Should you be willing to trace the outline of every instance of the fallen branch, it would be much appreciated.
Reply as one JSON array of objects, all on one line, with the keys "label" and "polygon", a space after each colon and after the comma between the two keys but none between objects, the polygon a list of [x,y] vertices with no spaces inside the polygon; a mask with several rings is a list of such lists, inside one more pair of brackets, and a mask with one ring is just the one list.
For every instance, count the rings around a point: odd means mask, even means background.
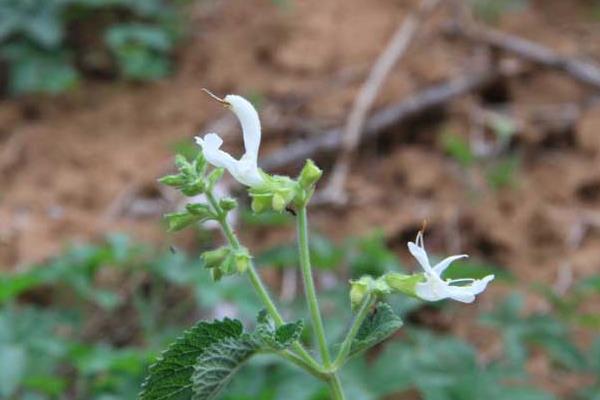
[{"label": "fallen branch", "polygon": [[568,56],[564,56],[559,54],[553,50],[531,41],[506,33],[493,29],[478,27],[466,27],[456,24],[454,24],[448,27],[448,33],[454,35],[465,38],[471,41],[476,42],[483,43],[495,48],[511,53],[521,58],[544,66],[562,71],[568,74],[580,82],[600,90],[600,69],[597,65]]},{"label": "fallen branch", "polygon": [[368,77],[361,88],[355,100],[351,111],[346,122],[342,144],[342,150],[334,166],[328,185],[319,193],[326,202],[337,203],[346,203],[347,197],[344,187],[353,155],[359,142],[367,116],[384,82],[394,66],[404,56],[422,21],[429,13],[433,11],[440,0],[422,0],[417,10],[409,14],[398,27],[385,48],[372,67]]},{"label": "fallen branch", "polygon": [[[365,122],[363,133],[359,140],[371,139],[408,119],[424,112],[444,105],[453,99],[472,92],[485,86],[502,76],[513,75],[518,72],[514,65],[506,68],[501,66],[497,69],[492,69],[469,73],[423,90],[396,104],[387,107],[377,112]],[[325,131],[319,136],[305,140],[298,140],[270,154],[262,159],[261,167],[267,170],[276,170],[294,163],[300,163],[308,158],[315,157],[321,154],[336,151],[342,146],[342,142],[344,129],[339,127]]]}]

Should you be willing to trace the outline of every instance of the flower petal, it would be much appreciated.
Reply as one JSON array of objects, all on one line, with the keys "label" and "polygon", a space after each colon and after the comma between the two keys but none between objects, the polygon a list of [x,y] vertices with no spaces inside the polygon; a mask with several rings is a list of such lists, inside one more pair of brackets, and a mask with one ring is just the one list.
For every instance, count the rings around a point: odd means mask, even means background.
[{"label": "flower petal", "polygon": [[256,162],[257,160],[259,148],[261,140],[261,127],[259,117],[257,111],[249,101],[240,96],[234,95],[228,95],[223,99],[230,104],[232,110],[238,118],[242,127],[245,150],[246,154]]},{"label": "flower petal", "polygon": [[460,255],[457,255],[448,257],[438,263],[432,268],[433,270],[438,276],[442,274],[449,266],[454,261],[459,259],[468,257],[468,255],[464,254]]},{"label": "flower petal", "polygon": [[491,282],[495,277],[495,275],[488,275],[480,280],[476,280],[470,285],[471,291],[474,295],[475,295],[479,294],[485,290],[489,282]]},{"label": "flower petal", "polygon": [[450,297],[450,294],[448,290],[448,286],[442,281],[438,278],[434,276],[428,276],[425,282],[420,282],[416,284],[415,289],[415,294],[420,298],[427,301],[438,301]]},{"label": "flower petal", "polygon": [[202,148],[204,156],[209,163],[217,167],[225,168],[231,172],[236,168],[237,160],[227,153],[219,149],[223,142],[219,135],[212,133],[208,133],[204,138],[196,137],[196,141]]},{"label": "flower petal", "polygon": [[418,262],[421,266],[427,273],[434,274],[434,272],[430,265],[427,254],[424,248],[419,246],[412,242],[408,242],[408,249],[411,254]]}]

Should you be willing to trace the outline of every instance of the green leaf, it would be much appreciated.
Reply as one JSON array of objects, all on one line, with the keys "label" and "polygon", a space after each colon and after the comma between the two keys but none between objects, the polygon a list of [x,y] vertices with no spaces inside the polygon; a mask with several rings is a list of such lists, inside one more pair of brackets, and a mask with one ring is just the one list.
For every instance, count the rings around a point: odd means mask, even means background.
[{"label": "green leaf", "polygon": [[207,400],[214,399],[231,379],[243,364],[246,361],[261,347],[259,343],[251,334],[243,334],[237,337],[232,337],[221,340],[215,343],[209,347],[199,356],[192,376],[193,388],[194,393],[192,397],[193,400]]},{"label": "green leaf", "polygon": [[400,328],[403,324],[401,319],[397,316],[389,305],[385,303],[379,303],[374,311],[363,322],[351,346],[350,355],[353,355],[365,350],[379,343],[387,338]]},{"label": "green leaf", "polygon": [[150,367],[150,372],[142,386],[142,391],[139,397],[140,400],[164,400],[189,399],[192,395],[192,374],[195,374],[194,368],[200,356],[210,349],[213,353],[216,349],[211,346],[232,338],[239,338],[244,330],[240,321],[228,319],[222,321],[215,321],[211,323],[202,321],[186,332],[167,349],[160,357],[157,362]]},{"label": "green leaf", "polygon": [[290,346],[294,342],[300,339],[304,328],[304,324],[302,320],[300,320],[290,323],[284,324],[276,328],[273,320],[268,314],[266,310],[262,309],[257,318],[258,324],[256,330],[256,337],[266,347],[276,350],[282,350]]}]

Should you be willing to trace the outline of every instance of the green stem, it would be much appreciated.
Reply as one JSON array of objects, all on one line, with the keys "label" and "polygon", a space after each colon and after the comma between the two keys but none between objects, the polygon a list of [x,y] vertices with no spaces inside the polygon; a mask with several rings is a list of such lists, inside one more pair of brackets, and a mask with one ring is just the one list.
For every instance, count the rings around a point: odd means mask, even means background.
[{"label": "green stem", "polygon": [[300,357],[295,353],[288,351],[279,351],[281,352],[276,352],[276,354],[289,361],[293,363],[306,371],[312,375],[316,378],[329,383],[330,376],[319,369],[316,369],[306,363],[304,359]]},{"label": "green stem", "polygon": [[335,373],[331,375],[330,376],[328,380],[327,380],[333,400],[345,400],[345,396],[343,390],[339,377]]},{"label": "green stem", "polygon": [[351,349],[352,343],[358,332],[362,323],[367,316],[372,306],[376,299],[373,295],[367,294],[363,300],[351,326],[341,346],[338,354],[334,362],[334,370],[340,368],[346,360]]},{"label": "green stem", "polygon": [[305,292],[311,317],[314,333],[317,339],[322,360],[326,369],[330,368],[331,362],[330,357],[317,298],[312,273],[309,250],[306,207],[304,206],[298,210],[298,241],[299,247],[300,265],[303,277]]},{"label": "green stem", "polygon": [[[248,271],[249,280],[272,318],[277,326],[283,325],[285,321],[277,309],[262,281],[253,263],[251,261]],[[217,219],[230,245],[235,249],[239,249],[241,245],[226,217],[226,213],[224,212],[211,192],[207,192],[206,195],[209,203],[217,215]],[[316,372],[322,371],[321,367],[304,348],[299,342],[293,342],[292,347],[302,360]]]}]

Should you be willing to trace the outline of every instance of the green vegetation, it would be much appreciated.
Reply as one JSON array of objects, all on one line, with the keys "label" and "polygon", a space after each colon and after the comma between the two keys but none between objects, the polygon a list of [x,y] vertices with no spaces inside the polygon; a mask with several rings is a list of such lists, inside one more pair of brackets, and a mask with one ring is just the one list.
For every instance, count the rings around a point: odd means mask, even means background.
[{"label": "green vegetation", "polygon": [[[209,316],[224,305],[245,322],[254,321],[261,308],[259,300],[241,277],[233,276],[215,285],[201,262],[178,251],[161,251],[133,242],[121,235],[112,235],[101,244],[71,246],[61,256],[26,272],[0,275],[0,365],[11,365],[0,376],[0,397],[8,399],[63,399],[76,398],[111,400],[136,398],[149,366],[161,349],[200,316]],[[571,398],[593,400],[600,386],[600,337],[589,348],[581,347],[571,336],[570,326],[588,327],[593,316],[580,310],[581,305],[600,294],[599,276],[576,283],[567,296],[558,296],[549,288],[539,288],[554,304],[553,311],[529,314],[523,312],[523,299],[514,293],[491,312],[480,316],[480,323],[502,339],[503,351],[482,363],[475,347],[461,339],[439,333],[410,321],[423,305],[420,301],[399,297],[390,298],[390,311],[404,319],[403,338],[388,340],[366,356],[354,356],[341,375],[349,399],[379,399],[392,393],[415,390],[425,399],[554,399],[527,376],[525,365],[534,348],[547,354],[558,374],[575,373],[597,378],[596,383],[578,390]],[[185,343],[201,346],[207,333],[215,330],[230,338],[227,347],[211,347],[211,352],[201,354],[218,360],[225,353],[242,361],[258,350],[262,355],[246,361],[251,367],[242,367],[220,398],[231,400],[327,399],[327,390],[311,377],[267,354],[282,351],[301,330],[295,322],[276,329],[263,312],[252,330],[244,332],[238,322],[231,320],[200,323],[186,333],[169,351],[179,351]],[[342,265],[350,265],[352,277],[366,272],[398,270],[401,264],[384,243],[381,234],[350,240],[338,245],[322,237],[312,249],[320,269],[330,270]],[[327,309],[327,336],[341,340],[349,312],[344,284],[321,292],[320,299]],[[477,262],[464,261],[452,266],[448,273],[457,278],[466,267],[470,276],[499,272],[497,268]],[[283,246],[277,250],[269,250],[258,257],[263,268],[289,268],[281,254],[294,249]],[[380,340],[370,332],[386,329],[372,319],[360,329],[352,352],[359,352],[362,341]],[[188,370],[197,385],[214,381],[197,370]],[[440,312],[449,312],[457,306],[446,302],[432,306]],[[300,315],[303,309],[298,299],[284,305]],[[311,341],[310,330],[305,329],[303,341]],[[386,314],[386,305],[374,315]],[[160,376],[160,371],[152,370],[150,377]],[[191,335],[195,341],[184,342]],[[206,390],[215,389],[207,383]]]},{"label": "green vegetation", "polygon": [[153,0],[0,0],[0,61],[7,66],[8,93],[15,95],[30,93],[57,93],[73,88],[84,75],[106,77],[137,81],[156,80],[168,74],[172,70],[171,57],[174,46],[183,33],[183,20],[180,15],[181,1]]},{"label": "green vegetation", "polygon": [[502,16],[506,13],[520,11],[528,6],[528,0],[469,0],[469,2],[473,11],[476,16],[489,23],[497,23]]}]

